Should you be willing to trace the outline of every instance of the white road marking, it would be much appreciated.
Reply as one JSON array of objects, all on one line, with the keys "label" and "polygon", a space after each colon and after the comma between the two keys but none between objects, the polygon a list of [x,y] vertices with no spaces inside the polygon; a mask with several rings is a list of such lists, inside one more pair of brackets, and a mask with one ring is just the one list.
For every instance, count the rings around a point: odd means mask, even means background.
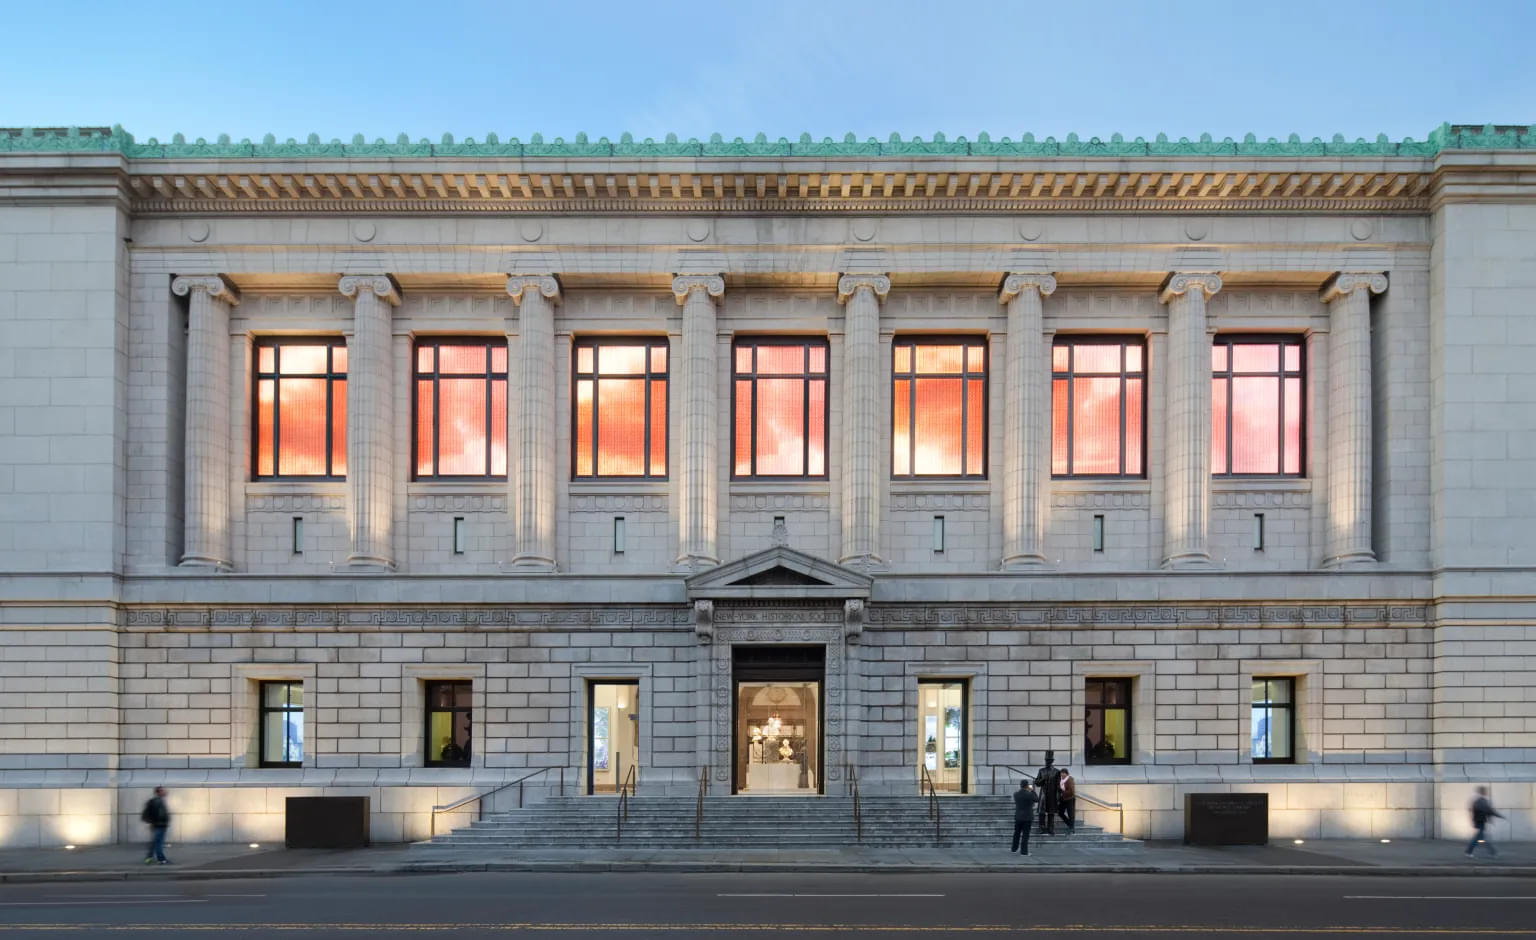
[{"label": "white road marking", "polygon": [[207,903],[202,899],[147,899],[101,900],[80,900],[60,899],[52,901],[0,902],[0,907],[29,906],[57,906],[164,904]]},{"label": "white road marking", "polygon": [[1480,901],[1489,900],[1511,900],[1536,901],[1536,896],[1344,896],[1345,899],[1392,900],[1476,900]]},{"label": "white road marking", "polygon": [[719,893],[716,897],[729,898],[941,898],[947,895],[935,893],[905,893],[901,894],[879,893]]}]

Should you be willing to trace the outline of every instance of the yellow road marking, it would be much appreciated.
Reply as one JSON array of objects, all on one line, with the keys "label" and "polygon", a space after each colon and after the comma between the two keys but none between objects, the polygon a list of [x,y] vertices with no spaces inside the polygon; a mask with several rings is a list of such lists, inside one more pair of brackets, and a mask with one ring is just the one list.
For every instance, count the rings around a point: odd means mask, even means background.
[{"label": "yellow road marking", "polygon": [[582,924],[578,923],[423,923],[377,924],[349,923],[95,924],[0,924],[0,932],[49,931],[144,932],[275,931],[298,932],[459,932],[463,931],[540,933],[545,932],[595,933],[600,932],[672,932],[679,931],[733,933],[777,932],[782,933],[910,933],[933,934],[970,933],[1057,934],[1084,933],[1118,934],[1122,933],[1264,935],[1316,935],[1349,934],[1396,936],[1488,936],[1511,937],[1536,936],[1536,928],[1397,927],[1383,926],[1271,927],[1211,925],[939,925],[809,924],[633,923]]}]

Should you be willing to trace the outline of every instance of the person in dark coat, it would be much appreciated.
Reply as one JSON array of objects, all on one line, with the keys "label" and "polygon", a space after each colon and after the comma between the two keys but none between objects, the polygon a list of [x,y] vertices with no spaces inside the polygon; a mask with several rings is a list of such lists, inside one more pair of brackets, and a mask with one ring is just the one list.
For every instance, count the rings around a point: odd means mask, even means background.
[{"label": "person in dark coat", "polygon": [[1023,778],[1020,782],[1019,790],[1014,793],[1014,828],[1011,852],[1019,852],[1025,856],[1029,855],[1029,839],[1035,813],[1035,808],[1038,798],[1029,780]]},{"label": "person in dark coat", "polygon": [[141,813],[141,820],[151,827],[152,836],[144,863],[151,864],[157,861],[163,865],[170,864],[164,853],[165,840],[170,820],[170,814],[165,801],[165,788],[156,786],[153,797],[147,801]]},{"label": "person in dark coat", "polygon": [[1045,763],[1035,778],[1034,784],[1039,796],[1040,827],[1043,834],[1054,835],[1054,825],[1059,806],[1060,772],[1054,765],[1054,751],[1045,751]]},{"label": "person in dark coat", "polygon": [[1480,842],[1486,846],[1490,855],[1496,856],[1497,852],[1486,832],[1487,827],[1492,818],[1505,818],[1493,806],[1488,796],[1488,788],[1480,785],[1477,789],[1477,795],[1470,807],[1472,822],[1475,828],[1475,832],[1465,852],[1465,856],[1472,857],[1476,847]]},{"label": "person in dark coat", "polygon": [[1059,798],[1058,815],[1065,823],[1070,834],[1075,828],[1075,779],[1064,765],[1060,768],[1059,785]]}]

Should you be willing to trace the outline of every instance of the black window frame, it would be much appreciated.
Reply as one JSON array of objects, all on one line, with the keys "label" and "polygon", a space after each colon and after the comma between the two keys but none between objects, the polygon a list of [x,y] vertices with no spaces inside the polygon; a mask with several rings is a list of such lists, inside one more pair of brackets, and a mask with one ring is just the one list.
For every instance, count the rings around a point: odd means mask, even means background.
[{"label": "black window frame", "polygon": [[[349,375],[351,365],[349,354],[346,372],[337,372],[335,366],[335,348],[347,348],[346,337],[330,336],[288,336],[260,336],[255,343],[251,388],[251,458],[250,471],[252,480],[293,480],[298,481],[345,480],[347,475],[334,473],[334,410],[336,381],[347,382],[347,395],[351,390]],[[281,466],[281,381],[285,379],[307,379],[322,378],[326,380],[325,452],[326,473],[322,475],[283,474]],[[281,369],[282,349],[286,346],[328,346],[326,372],[283,375]],[[273,474],[260,474],[260,383],[265,380],[274,381],[272,458]],[[273,372],[264,372],[261,368],[261,351],[266,348],[274,349]],[[350,468],[350,452],[347,463]]]},{"label": "black window frame", "polygon": [[[1256,764],[1294,764],[1296,760],[1296,698],[1297,684],[1294,676],[1252,676],[1252,683],[1265,682],[1265,701],[1262,706],[1256,701],[1250,702],[1250,719],[1247,731],[1250,747],[1250,760]],[[1283,710],[1288,713],[1288,738],[1287,743],[1288,757],[1257,757],[1251,753],[1252,733],[1252,713],[1261,709],[1270,711]],[[1269,683],[1285,682],[1289,689],[1288,701],[1283,704],[1273,703],[1269,690]],[[1271,754],[1273,752],[1273,721],[1268,728]]]},{"label": "black window frame", "polygon": [[[1128,765],[1133,763],[1134,727],[1134,711],[1133,707],[1134,679],[1130,677],[1086,677],[1084,682],[1085,708],[1084,763],[1090,765]],[[1089,725],[1087,717],[1096,711],[1101,713],[1099,728],[1108,729],[1108,723],[1102,714],[1112,711],[1125,711],[1126,740],[1124,744],[1125,756],[1121,758],[1095,758],[1086,744],[1086,729]],[[1103,703],[1108,697],[1105,692],[1110,684],[1120,685],[1123,690],[1124,705],[1108,705]],[[1087,703],[1087,689],[1092,683],[1099,683],[1105,688],[1100,691],[1099,704]]]},{"label": "black window frame", "polygon": [[[832,363],[830,344],[826,338],[811,336],[738,336],[731,344],[731,379],[729,389],[731,416],[729,445],[730,453],[731,481],[752,481],[829,480],[831,459],[830,440],[830,408],[832,397],[831,375]],[[757,371],[757,349],[764,347],[801,347],[804,351],[804,371],[797,375],[802,383],[802,414],[804,441],[800,474],[761,474],[757,472],[758,447],[757,420],[757,382],[759,378],[792,379],[798,377],[789,373],[770,373],[761,376]],[[752,400],[750,408],[750,459],[751,471],[747,474],[739,474],[736,469],[736,446],[739,417],[737,413],[737,382],[749,379],[752,384]],[[809,473],[810,439],[810,407],[809,382],[820,379],[826,385],[822,410],[823,448],[823,472],[816,474]],[[737,370],[737,351],[742,348],[753,348],[752,371],[743,373]],[[810,351],[814,347],[825,351],[826,370],[820,373],[810,372]]]},{"label": "black window frame", "polygon": [[[1223,370],[1211,369],[1211,379],[1226,378],[1227,384],[1226,425],[1225,430],[1226,472],[1213,472],[1212,477],[1222,479],[1301,479],[1307,477],[1307,450],[1308,416],[1307,412],[1308,364],[1305,338],[1299,334],[1264,334],[1237,333],[1216,335],[1211,347],[1226,346],[1227,368]],[[1238,473],[1232,471],[1233,375],[1240,377],[1274,377],[1280,384],[1278,426],[1278,470],[1274,472]],[[1284,381],[1289,378],[1299,378],[1301,390],[1300,415],[1297,448],[1297,472],[1286,472],[1285,407]],[[1280,349],[1279,367],[1277,372],[1235,372],[1232,345],[1275,345]],[[1289,345],[1298,349],[1298,369],[1289,371],[1285,366],[1285,348]]]},{"label": "black window frame", "polygon": [[[425,767],[471,767],[473,749],[473,684],[472,680],[456,679],[446,680],[429,680],[424,683],[423,732],[423,758]],[[450,714],[450,728],[456,728],[456,716],[463,712],[467,717],[469,733],[464,756],[461,760],[446,760],[433,757],[432,726],[433,715]],[[467,690],[470,704],[460,705],[457,688],[454,695],[455,705],[444,707],[434,705],[434,690],[443,686],[462,686]]]},{"label": "black window frame", "polygon": [[[670,428],[670,417],[675,397],[676,384],[672,379],[673,356],[668,338],[664,336],[603,336],[599,337],[579,337],[572,343],[570,390],[571,413],[570,478],[574,481],[628,481],[643,480],[664,481],[668,479],[672,463]],[[600,421],[598,402],[599,386],[604,376],[596,370],[600,356],[599,349],[605,346],[645,346],[645,373],[633,375],[608,375],[608,379],[626,379],[643,378],[645,382],[645,423],[644,456],[645,473],[630,475],[599,474],[600,457],[598,445]],[[593,381],[592,419],[591,428],[592,474],[578,473],[579,438],[578,433],[578,383],[586,378]],[[652,432],[651,408],[653,384],[657,379],[666,381],[667,398],[662,430],[666,435],[666,472],[652,473]],[[579,354],[584,347],[594,349],[593,372],[582,372],[579,368]],[[666,349],[666,369],[659,371],[652,368],[652,351],[657,348]]]},{"label": "black window frame", "polygon": [[[496,382],[501,381],[506,389],[504,396],[509,415],[512,405],[509,379],[510,351],[505,337],[461,335],[419,337],[412,343],[410,392],[411,402],[410,462],[413,481],[507,481],[508,473],[492,474],[493,391]],[[440,382],[445,377],[451,379],[485,379],[486,449],[484,474],[444,474],[440,472],[441,417]],[[432,458],[433,474],[419,473],[419,386],[422,381],[432,381],[433,425]],[[442,373],[441,348],[456,347],[483,347],[486,351],[486,370],[481,376],[471,373]],[[424,373],[420,368],[420,349],[433,348],[433,369]],[[494,367],[494,349],[506,350],[508,367],[498,372]],[[505,441],[507,466],[512,459],[511,441]]]},{"label": "black window frame", "polygon": [[[889,469],[892,480],[905,481],[930,480],[984,480],[988,478],[990,436],[988,432],[991,357],[988,337],[984,335],[951,334],[943,335],[914,334],[895,337],[892,342],[890,379],[891,385],[891,420],[892,444]],[[919,377],[930,379],[959,379],[962,385],[961,404],[961,474],[918,474],[915,467],[917,440],[915,424],[916,414],[916,381]],[[918,347],[960,345],[963,350],[979,345],[982,350],[982,367],[980,373],[970,372],[968,354],[962,351],[962,369],[961,373],[919,374],[916,370]],[[897,474],[895,468],[895,383],[903,378],[909,382],[908,421],[908,474]],[[982,394],[980,424],[981,444],[980,467],[976,472],[968,472],[969,452],[965,432],[969,416],[969,381],[978,378],[982,381]],[[910,349],[909,369],[898,374],[895,359],[900,348]]]},{"label": "black window frame", "polygon": [[[1047,406],[1054,422],[1054,391],[1056,380],[1067,380],[1067,473],[1056,473],[1054,467],[1054,426],[1050,432],[1051,451],[1046,455],[1052,466],[1051,475],[1052,479],[1146,479],[1148,475],[1148,416],[1150,396],[1149,352],[1146,336],[1132,334],[1059,334],[1053,338],[1051,349],[1051,392]],[[1072,471],[1074,455],[1075,431],[1074,405],[1076,368],[1074,346],[1111,345],[1120,346],[1119,434],[1120,438],[1119,457],[1120,473],[1076,473]],[[1128,379],[1139,379],[1141,383],[1140,448],[1140,471],[1133,473],[1126,472],[1126,383]],[[1141,369],[1127,370],[1125,348],[1136,345],[1141,351]],[[1068,368],[1064,371],[1055,369],[1055,350],[1065,346],[1068,350]],[[1114,373],[1084,373],[1084,376],[1108,377]]]},{"label": "black window frame", "polygon": [[[272,714],[290,714],[296,712],[300,715],[300,727],[304,727],[303,719],[305,704],[303,700],[303,684],[301,680],[263,680],[258,682],[258,765],[262,768],[301,768],[303,764],[303,756],[298,760],[271,761],[266,758],[268,738],[267,715]],[[294,706],[291,702],[291,691],[285,692],[283,705],[271,706],[267,704],[267,689],[274,686],[283,686],[290,690],[295,686],[299,688],[301,697],[300,705]],[[288,739],[285,733],[283,744],[284,754],[288,752]]]}]

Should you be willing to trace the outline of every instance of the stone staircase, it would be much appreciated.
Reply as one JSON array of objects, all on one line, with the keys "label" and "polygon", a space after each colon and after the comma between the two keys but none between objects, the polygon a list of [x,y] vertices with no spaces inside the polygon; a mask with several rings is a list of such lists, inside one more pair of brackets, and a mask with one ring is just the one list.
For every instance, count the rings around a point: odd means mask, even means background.
[{"label": "stone staircase", "polygon": [[[695,838],[696,798],[636,795],[629,800],[628,816],[616,841],[617,800],[605,797],[553,797],[542,803],[520,809],[491,814],[469,826],[418,845],[425,849],[441,846],[526,850],[626,846],[642,848],[749,848],[876,846],[903,847],[933,846],[964,847],[1005,844],[1012,835],[1012,802],[1010,796],[970,796],[941,798],[941,828],[937,841],[926,798],[917,796],[873,796],[861,800],[862,839],[855,828],[852,798],[838,796],[818,797],[722,796],[706,797],[702,827]],[[1140,846],[1138,841],[1080,823],[1070,836],[1058,821],[1056,837],[1034,836],[1034,845],[1071,845],[1116,848]]]}]

